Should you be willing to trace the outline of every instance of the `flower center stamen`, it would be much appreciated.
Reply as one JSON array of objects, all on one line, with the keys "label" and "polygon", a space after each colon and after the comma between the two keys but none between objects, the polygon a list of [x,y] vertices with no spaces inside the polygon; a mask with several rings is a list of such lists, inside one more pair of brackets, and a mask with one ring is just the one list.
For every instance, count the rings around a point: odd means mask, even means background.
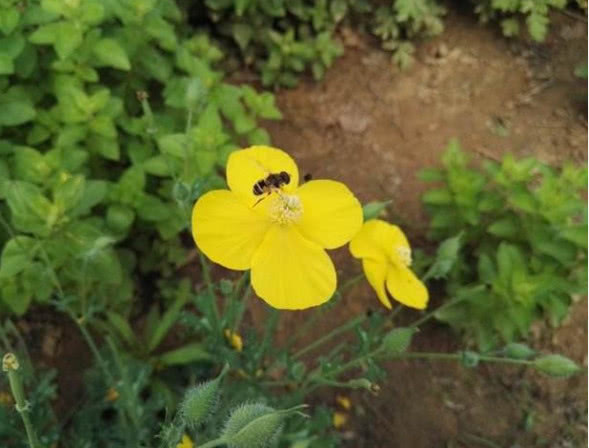
[{"label": "flower center stamen", "polygon": [[303,211],[303,206],[298,196],[294,195],[277,192],[277,194],[271,198],[272,201],[268,209],[272,220],[282,225],[294,223],[300,219]]},{"label": "flower center stamen", "polygon": [[402,263],[407,267],[408,267],[412,264],[412,260],[411,249],[407,247],[396,247],[396,251]]}]

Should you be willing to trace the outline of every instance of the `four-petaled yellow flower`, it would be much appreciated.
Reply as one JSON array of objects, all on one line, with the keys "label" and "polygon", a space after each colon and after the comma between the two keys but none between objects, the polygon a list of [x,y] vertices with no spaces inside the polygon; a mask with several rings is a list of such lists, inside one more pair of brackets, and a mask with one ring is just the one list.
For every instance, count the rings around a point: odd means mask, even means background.
[{"label": "four-petaled yellow flower", "polygon": [[367,279],[376,292],[378,297],[385,307],[392,308],[387,292],[397,301],[409,307],[420,309],[424,309],[428,303],[429,297],[428,290],[409,268],[412,262],[411,251],[407,238],[399,227],[380,220],[370,220],[365,222],[361,229],[352,240],[350,244],[350,250],[353,256],[362,259],[363,269]]},{"label": "four-petaled yellow flower", "polygon": [[177,444],[176,448],[192,448],[195,446],[193,442],[190,437],[186,434],[183,434],[181,441]]},{"label": "four-petaled yellow flower", "polygon": [[232,153],[229,158],[226,173],[229,190],[217,190],[206,193],[195,204],[192,215],[192,230],[195,241],[200,250],[216,263],[235,270],[251,270],[251,282],[255,293],[273,307],[281,309],[303,309],[325,303],[336,290],[336,273],[333,263],[324,249],[334,249],[348,243],[361,227],[363,218],[361,204],[344,184],[329,180],[313,180],[299,185],[299,171],[292,158],[282,150],[265,146],[254,146]]}]

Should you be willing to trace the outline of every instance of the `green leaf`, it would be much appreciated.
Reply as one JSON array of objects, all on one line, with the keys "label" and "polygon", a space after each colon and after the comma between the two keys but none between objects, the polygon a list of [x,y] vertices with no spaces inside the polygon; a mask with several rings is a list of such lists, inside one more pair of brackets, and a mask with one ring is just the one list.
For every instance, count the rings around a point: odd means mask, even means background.
[{"label": "green leaf", "polygon": [[32,262],[39,247],[36,241],[32,238],[20,235],[12,238],[4,245],[0,260],[0,278],[8,278],[20,273]]},{"label": "green leaf", "polygon": [[0,31],[5,35],[11,34],[18,24],[20,19],[20,13],[16,7],[14,6],[8,8],[4,7],[0,10]]},{"label": "green leaf", "polygon": [[516,218],[511,216],[509,216],[500,219],[494,222],[487,227],[487,231],[492,234],[502,238],[513,238],[517,236],[519,232],[520,228]]},{"label": "green leaf", "polygon": [[31,303],[32,295],[23,291],[19,286],[19,277],[13,278],[0,282],[0,297],[5,305],[13,312],[18,315],[21,315],[25,313]]},{"label": "green leaf", "polygon": [[56,40],[58,35],[61,22],[54,22],[38,27],[29,37],[29,41],[34,44],[53,44]]},{"label": "green leaf", "polygon": [[164,155],[158,155],[148,159],[143,163],[143,167],[146,173],[162,177],[167,177],[172,175],[172,162]]},{"label": "green leaf", "polygon": [[1,53],[0,54],[0,75],[8,75],[14,73],[14,67],[13,58],[5,54]]},{"label": "green leaf", "polygon": [[158,146],[161,152],[165,154],[174,156],[183,159],[186,157],[187,151],[187,142],[185,134],[169,134],[158,138],[157,141]]},{"label": "green leaf", "polygon": [[205,349],[201,343],[192,343],[164,353],[159,356],[159,361],[165,365],[169,366],[176,365],[184,365],[199,361],[211,361],[213,358]]},{"label": "green leaf", "polygon": [[232,35],[238,45],[242,51],[246,49],[253,36],[253,30],[251,26],[245,23],[236,23],[232,25]]},{"label": "green leaf", "polygon": [[536,41],[543,41],[547,33],[549,20],[547,16],[545,15],[534,12],[532,12],[526,19],[528,30],[531,37]]},{"label": "green leaf", "polygon": [[185,278],[179,283],[176,299],[164,314],[157,324],[153,332],[150,336],[148,342],[148,351],[150,352],[154,350],[160,343],[180,316],[181,311],[190,298],[191,285],[189,280]]},{"label": "green leaf", "polygon": [[439,182],[444,180],[444,174],[441,170],[432,168],[427,168],[419,171],[418,176],[419,179],[425,182]]},{"label": "green leaf", "polygon": [[117,136],[117,131],[115,125],[113,121],[109,116],[103,115],[98,115],[88,123],[89,129],[98,134],[109,139],[115,139]]},{"label": "green leaf", "polygon": [[40,234],[44,234],[51,225],[56,217],[51,203],[42,193],[41,189],[35,185],[24,181],[9,181],[5,183],[5,195],[8,206],[12,214],[12,220],[13,224],[18,230],[34,232]]},{"label": "green leaf", "polygon": [[167,204],[157,197],[149,194],[144,194],[136,201],[136,208],[138,216],[146,221],[157,222],[165,220],[170,217],[170,209],[171,205]]},{"label": "green leaf", "polygon": [[69,212],[69,216],[73,217],[85,215],[90,212],[91,208],[97,205],[103,201],[107,193],[108,185],[106,181],[98,180],[85,180],[85,187],[82,194],[75,207],[72,207]]},{"label": "green leaf", "polygon": [[509,37],[517,36],[519,33],[519,21],[515,18],[508,18],[501,20],[500,24],[502,29],[503,35]]},{"label": "green leaf", "polygon": [[381,346],[381,350],[385,356],[394,356],[405,352],[408,348],[416,331],[416,328],[408,327],[398,327],[400,328],[395,328],[388,332],[383,338]]},{"label": "green leaf", "polygon": [[86,187],[84,175],[75,175],[74,176],[70,176],[64,181],[55,186],[53,192],[54,203],[60,207],[63,210],[67,211],[76,207],[83,198]]},{"label": "green leaf", "polygon": [[114,138],[109,138],[96,134],[92,134],[87,140],[88,145],[93,151],[102,156],[106,159],[111,160],[118,161],[120,158],[120,150],[118,140]]},{"label": "green leaf", "polygon": [[462,232],[455,236],[447,239],[441,243],[437,251],[435,261],[428,270],[424,277],[427,278],[432,278],[436,279],[445,278],[452,269],[458,259],[460,249],[462,245]]},{"label": "green leaf", "polygon": [[365,222],[366,221],[372,219],[378,218],[386,208],[392,201],[375,201],[364,204],[362,209]]},{"label": "green leaf", "polygon": [[493,283],[497,275],[495,265],[491,257],[484,253],[480,255],[478,262],[478,273],[480,281],[489,285]]},{"label": "green leaf", "polygon": [[573,227],[569,227],[562,230],[559,232],[560,237],[575,244],[575,245],[586,250],[588,242],[588,229],[586,224],[582,225]]},{"label": "green leaf", "polygon": [[96,57],[99,65],[104,65],[116,68],[121,70],[128,71],[131,69],[131,65],[128,56],[126,52],[115,39],[109,38],[103,38],[96,43],[93,49],[93,53]]},{"label": "green leaf", "polygon": [[134,332],[128,322],[124,317],[117,313],[113,311],[108,311],[106,313],[108,321],[118,334],[123,338],[125,342],[131,346],[136,346],[138,342]]},{"label": "green leaf", "polygon": [[36,115],[35,109],[32,103],[26,100],[9,99],[5,97],[0,96],[0,109],[3,113],[0,113],[0,126],[16,126],[25,123],[34,119]]},{"label": "green leaf", "polygon": [[65,59],[71,55],[81,44],[83,40],[83,31],[73,22],[60,22],[53,41],[54,48],[60,59]]},{"label": "green leaf", "polygon": [[121,233],[126,233],[129,229],[133,222],[135,218],[135,212],[129,207],[123,205],[117,204],[113,204],[108,207],[106,216],[106,220],[107,224],[114,232]]},{"label": "green leaf", "polygon": [[422,201],[426,204],[435,205],[444,205],[449,204],[453,202],[453,197],[451,192],[448,189],[445,188],[432,190],[427,191],[422,197]]},{"label": "green leaf", "polygon": [[52,170],[43,155],[36,150],[35,149],[23,146],[16,146],[14,149],[14,174],[16,178],[34,183],[41,184],[48,178]]}]

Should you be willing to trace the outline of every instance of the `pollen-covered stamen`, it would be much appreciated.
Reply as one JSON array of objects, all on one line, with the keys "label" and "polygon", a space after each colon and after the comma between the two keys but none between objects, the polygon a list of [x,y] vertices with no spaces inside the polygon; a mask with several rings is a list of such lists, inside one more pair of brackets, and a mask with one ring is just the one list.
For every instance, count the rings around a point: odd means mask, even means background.
[{"label": "pollen-covered stamen", "polygon": [[303,210],[302,204],[298,196],[279,192],[270,198],[271,202],[268,209],[272,220],[280,224],[289,224],[297,222],[301,217]]},{"label": "pollen-covered stamen", "polygon": [[412,264],[412,260],[411,249],[407,247],[399,246],[400,247],[396,247],[396,251],[399,257],[399,258],[404,265],[408,267]]}]

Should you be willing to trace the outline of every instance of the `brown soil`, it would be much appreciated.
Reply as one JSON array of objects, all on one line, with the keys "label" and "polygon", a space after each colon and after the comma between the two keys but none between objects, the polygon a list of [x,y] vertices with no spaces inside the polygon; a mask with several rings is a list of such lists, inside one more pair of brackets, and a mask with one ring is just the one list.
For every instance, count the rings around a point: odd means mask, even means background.
[{"label": "brown soil", "polygon": [[[475,159],[500,159],[504,152],[533,156],[553,165],[571,159],[585,165],[587,158],[586,86],[572,74],[574,66],[586,60],[587,37],[586,24],[560,15],[553,17],[553,32],[543,45],[504,40],[495,29],[478,25],[472,17],[448,17],[445,33],[418,48],[416,64],[404,73],[391,66],[390,55],[378,49],[375,43],[348,30],[342,34],[347,53],[333,66],[322,83],[304,82],[297,89],[281,91],[277,98],[285,120],[267,123],[274,145],[292,153],[302,170],[316,177],[345,181],[363,202],[392,199],[388,219],[404,226],[415,246],[423,244],[427,219],[419,199],[426,186],[415,177],[418,169],[438,164],[449,140],[456,137]],[[348,446],[359,447],[570,447],[587,445],[587,378],[585,374],[569,380],[550,380],[523,368],[482,366],[470,371],[450,363],[404,362],[389,365],[389,378],[378,397],[354,394],[356,414],[347,428]],[[534,328],[531,345],[547,352],[560,352],[587,366],[587,303],[585,299],[572,308],[571,317],[558,331],[541,324]],[[336,315],[306,336],[311,340],[338,321],[378,305],[368,285],[359,284],[343,300]],[[458,349],[458,339],[442,326],[429,325],[416,340],[414,349],[448,351]],[[343,249],[334,254],[343,279],[360,269]],[[302,311],[281,320],[282,335],[289,333],[310,315]],[[253,310],[253,321],[262,324],[265,312],[259,303]]]}]

